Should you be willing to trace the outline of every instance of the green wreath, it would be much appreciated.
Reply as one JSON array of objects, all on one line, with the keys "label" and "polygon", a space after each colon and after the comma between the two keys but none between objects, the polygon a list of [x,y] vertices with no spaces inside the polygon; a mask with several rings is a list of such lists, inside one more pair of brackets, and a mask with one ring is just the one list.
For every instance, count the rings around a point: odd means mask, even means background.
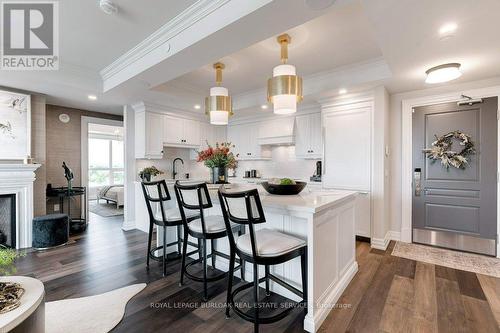
[{"label": "green wreath", "polygon": [[[456,130],[439,137],[435,134],[436,140],[432,144],[432,148],[424,149],[424,151],[429,159],[433,161],[440,160],[442,165],[447,169],[452,166],[458,169],[465,169],[469,162],[468,156],[475,154],[474,142],[471,140],[471,136]],[[460,140],[460,144],[464,148],[459,152],[455,152],[451,150],[453,138],[454,139]]]}]

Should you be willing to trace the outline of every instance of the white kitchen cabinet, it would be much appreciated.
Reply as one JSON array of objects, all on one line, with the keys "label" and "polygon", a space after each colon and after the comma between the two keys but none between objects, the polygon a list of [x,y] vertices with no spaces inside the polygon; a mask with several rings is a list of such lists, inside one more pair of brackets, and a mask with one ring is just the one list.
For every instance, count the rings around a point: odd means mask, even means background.
[{"label": "white kitchen cabinet", "polygon": [[143,111],[135,113],[135,158],[142,159],[161,159],[163,155],[163,144],[162,140],[163,134],[163,115],[158,113]]},{"label": "white kitchen cabinet", "polygon": [[195,147],[199,146],[200,140],[200,124],[198,121],[167,115],[163,115],[163,142],[165,146],[178,147]]},{"label": "white kitchen cabinet", "polygon": [[298,158],[315,159],[321,158],[323,149],[322,144],[322,138],[321,115],[320,113],[316,113],[312,114],[296,116],[294,129],[295,135],[295,153]]},{"label": "white kitchen cabinet", "polygon": [[241,160],[251,160],[270,159],[270,149],[267,147],[261,147],[258,142],[259,123],[248,123],[246,124],[228,125],[227,136],[227,140],[232,143],[235,147],[232,151],[236,154],[239,154],[238,159]]},{"label": "white kitchen cabinet", "polygon": [[332,107],[323,109],[324,150],[322,182],[325,188],[353,190],[360,192],[356,201],[358,206],[356,220],[356,234],[360,236],[371,237],[371,185],[372,155],[371,151],[372,143],[372,124],[373,102],[359,102],[350,104]]},{"label": "white kitchen cabinet", "polygon": [[370,229],[371,231],[371,193],[366,191],[360,191],[356,199],[356,205],[355,228],[355,235],[371,238],[371,234]]},{"label": "white kitchen cabinet", "polygon": [[198,155],[196,151],[207,148],[207,143],[214,147],[216,143],[226,142],[226,126],[222,126],[212,125],[208,123],[199,123],[199,146],[191,150],[190,155],[190,160],[196,160]]}]

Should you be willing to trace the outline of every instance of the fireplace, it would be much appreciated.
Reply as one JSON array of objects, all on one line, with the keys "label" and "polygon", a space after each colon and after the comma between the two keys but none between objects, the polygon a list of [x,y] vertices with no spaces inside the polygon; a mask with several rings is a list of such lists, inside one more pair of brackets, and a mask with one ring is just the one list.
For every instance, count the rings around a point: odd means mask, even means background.
[{"label": "fireplace", "polygon": [[12,248],[16,248],[16,194],[0,194],[0,244]]}]

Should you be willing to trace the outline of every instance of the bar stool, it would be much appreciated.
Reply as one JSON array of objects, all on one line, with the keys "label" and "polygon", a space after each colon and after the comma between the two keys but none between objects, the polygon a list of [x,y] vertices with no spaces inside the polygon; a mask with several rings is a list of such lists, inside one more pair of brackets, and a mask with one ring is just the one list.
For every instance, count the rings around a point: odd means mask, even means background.
[{"label": "bar stool", "polygon": [[[203,301],[207,301],[208,297],[207,283],[222,279],[227,276],[227,272],[223,272],[210,277],[207,276],[207,259],[212,258],[212,266],[215,270],[215,258],[217,255],[230,261],[230,256],[216,250],[216,240],[224,237],[237,231],[240,236],[245,230],[239,225],[235,224],[230,225],[227,229],[223,217],[219,215],[215,215],[205,216],[204,210],[213,207],[206,183],[188,184],[181,184],[178,180],[175,184],[175,191],[181,216],[184,223],[184,236],[181,268],[180,285],[182,285],[184,276],[185,275],[192,280],[199,282],[203,282],[204,291],[203,296]],[[189,235],[197,239],[199,244],[201,240],[201,253],[198,259],[186,264],[187,248]],[[188,272],[187,268],[201,262],[203,266],[203,277],[196,276]],[[199,212],[197,219],[188,219],[186,213],[189,210]],[[211,240],[211,254],[207,255],[207,240]],[[244,267],[239,266],[235,268],[233,264],[233,270],[240,268],[244,271]],[[236,259],[239,263],[240,259]]]},{"label": "bar stool", "polygon": [[[166,208],[165,206],[171,199],[165,180],[159,180],[161,181],[145,182],[141,183],[149,215],[150,221],[148,241],[147,258],[146,266],[149,270],[149,262],[150,258],[157,261],[162,260],[163,276],[166,276],[166,265],[167,261],[166,248],[173,245],[177,245],[179,256],[181,253],[181,245],[182,241],[181,232],[181,228],[183,221],[178,208]],[[155,225],[163,227],[163,245],[151,249],[153,226]],[[167,227],[177,227],[177,241],[167,244],[166,239]],[[189,222],[199,217],[198,212],[186,210],[183,214]],[[154,251],[162,250],[162,257],[154,255]]]},{"label": "bar stool", "polygon": [[[237,315],[246,320],[254,323],[254,332],[258,332],[260,324],[272,323],[280,320],[288,315],[294,308],[290,307],[273,316],[259,317],[259,284],[265,282],[266,295],[269,296],[269,280],[273,281],[302,298],[302,301],[296,304],[306,307],[307,303],[307,245],[304,240],[270,229],[255,230],[254,224],[266,223],[265,217],[257,189],[237,192],[228,192],[222,185],[218,191],[219,200],[221,205],[226,228],[232,228],[231,224],[248,225],[250,232],[235,239],[230,232],[228,236],[230,243],[230,265],[229,272],[233,271],[236,253],[243,261],[247,261],[253,264],[253,271],[254,277],[253,282],[247,283],[232,291],[233,273],[229,273],[227,296],[226,317],[229,317],[230,309],[234,310]],[[302,292],[269,272],[269,266],[283,263],[300,256],[301,260]],[[253,316],[244,312],[235,305],[235,295],[253,286],[254,299]],[[265,265],[265,276],[259,279],[258,272],[258,265]]]}]

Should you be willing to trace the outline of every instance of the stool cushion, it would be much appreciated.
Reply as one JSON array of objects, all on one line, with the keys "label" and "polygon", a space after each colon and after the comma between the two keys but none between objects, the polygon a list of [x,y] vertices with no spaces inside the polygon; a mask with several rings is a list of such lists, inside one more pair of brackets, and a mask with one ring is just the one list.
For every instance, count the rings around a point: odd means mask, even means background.
[{"label": "stool cushion", "polygon": [[[223,217],[218,215],[213,215],[209,216],[205,216],[205,223],[206,233],[214,233],[221,232],[226,230],[225,222]],[[191,230],[195,232],[202,233],[202,225],[201,218],[198,218],[189,223],[188,226]]]},{"label": "stool cushion", "polygon": [[65,244],[69,239],[69,219],[67,214],[51,214],[49,215],[41,216],[33,218],[32,230],[33,234],[32,242],[32,246],[39,249],[48,248]]},{"label": "stool cushion", "polygon": [[[166,209],[164,212],[165,214],[166,221],[170,222],[183,220],[182,219],[179,209],[175,207],[175,208]],[[190,210],[184,209],[185,215],[187,219],[194,217],[200,214],[199,211]],[[156,220],[161,221],[163,220],[161,210],[160,210],[156,213],[155,218]]]},{"label": "stool cushion", "polygon": [[[285,254],[301,247],[306,246],[306,241],[284,233],[274,230],[264,228],[256,231],[255,230],[256,246],[257,255],[264,257],[274,257]],[[245,234],[237,238],[236,245],[239,250],[251,256],[253,255],[252,250],[250,234]]]}]

